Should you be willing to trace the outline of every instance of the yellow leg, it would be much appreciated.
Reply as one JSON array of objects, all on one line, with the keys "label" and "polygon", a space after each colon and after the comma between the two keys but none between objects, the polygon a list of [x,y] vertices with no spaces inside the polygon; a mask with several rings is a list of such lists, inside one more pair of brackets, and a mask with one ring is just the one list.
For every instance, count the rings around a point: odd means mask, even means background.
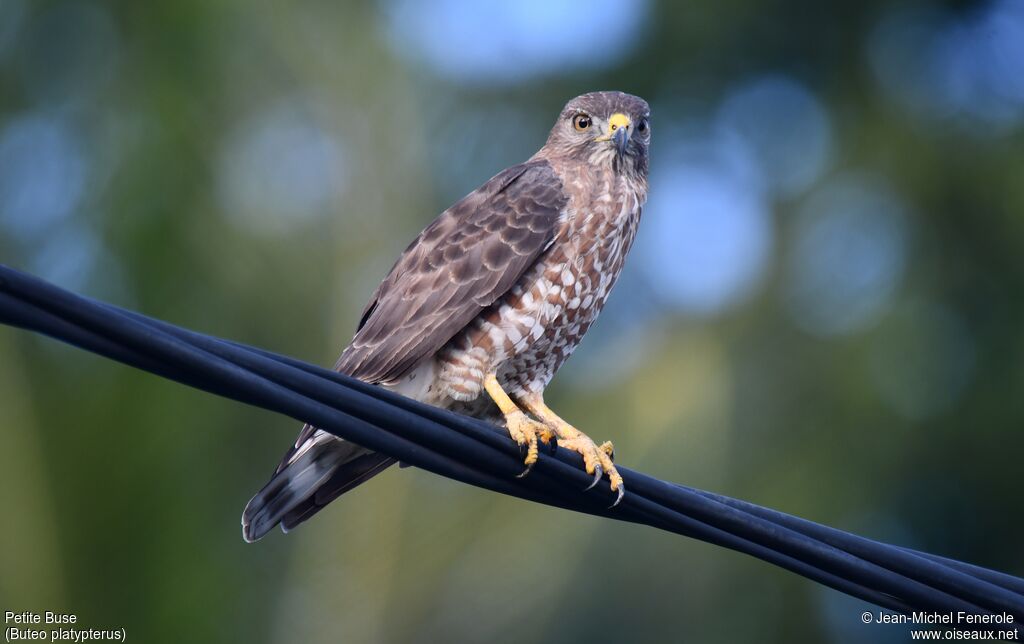
[{"label": "yellow leg", "polygon": [[557,437],[559,445],[582,455],[587,473],[594,475],[594,481],[587,490],[597,484],[604,472],[608,474],[611,489],[618,492],[618,496],[612,507],[618,504],[623,497],[625,490],[623,480],[613,463],[614,448],[611,442],[606,442],[599,446],[586,435],[562,419],[544,403],[542,395],[531,395],[520,400],[529,412],[539,419],[553,431]]},{"label": "yellow leg", "polygon": [[530,418],[516,405],[502,388],[494,374],[488,374],[484,381],[484,388],[497,405],[504,416],[509,434],[526,452],[524,463],[527,467],[519,476],[526,476],[538,459],[538,437],[546,444],[555,439],[555,433],[545,425]]}]

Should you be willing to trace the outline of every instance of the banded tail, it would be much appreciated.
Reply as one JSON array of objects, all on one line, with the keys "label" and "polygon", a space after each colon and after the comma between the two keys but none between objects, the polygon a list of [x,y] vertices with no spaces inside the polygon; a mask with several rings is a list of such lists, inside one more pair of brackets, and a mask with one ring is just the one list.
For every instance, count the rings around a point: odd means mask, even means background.
[{"label": "banded tail", "polygon": [[255,542],[280,523],[283,531],[287,532],[311,517],[337,497],[368,480],[394,463],[394,459],[366,449],[306,424],[300,433],[294,447],[287,452],[268,483],[249,501],[242,515],[242,538],[248,542]]}]

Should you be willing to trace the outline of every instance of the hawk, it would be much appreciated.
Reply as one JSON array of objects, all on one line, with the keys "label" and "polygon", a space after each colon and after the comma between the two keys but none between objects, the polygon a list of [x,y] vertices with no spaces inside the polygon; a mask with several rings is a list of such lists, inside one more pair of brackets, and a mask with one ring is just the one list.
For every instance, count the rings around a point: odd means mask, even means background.
[{"label": "hawk", "polygon": [[[544,405],[544,390],[602,310],[634,239],[646,195],[650,134],[649,105],[638,97],[619,92],[593,92],[569,100],[540,150],[525,162],[502,171],[442,213],[407,247],[364,308],[355,336],[334,365],[338,371],[432,405],[502,423],[524,452],[525,476],[538,458],[538,442],[579,452],[595,486],[606,474],[619,503],[626,489],[613,461],[614,450],[610,441],[599,445]],[[342,494],[394,464],[393,460],[306,424],[265,487],[256,494],[242,513],[243,538],[255,542],[280,522],[286,533]]]}]

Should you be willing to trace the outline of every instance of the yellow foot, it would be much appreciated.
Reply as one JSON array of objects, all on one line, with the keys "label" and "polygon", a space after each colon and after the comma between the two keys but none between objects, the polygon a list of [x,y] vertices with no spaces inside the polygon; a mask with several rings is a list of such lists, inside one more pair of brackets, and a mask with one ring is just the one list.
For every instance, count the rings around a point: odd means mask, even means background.
[{"label": "yellow foot", "polygon": [[553,454],[559,444],[583,456],[586,472],[594,477],[593,482],[585,489],[590,490],[598,483],[604,473],[608,474],[611,490],[619,492],[613,508],[622,500],[625,491],[623,480],[613,463],[614,447],[610,441],[598,446],[590,438],[561,419],[545,405],[541,393],[522,397],[522,402],[531,413],[543,422],[539,422],[527,416],[503,389],[494,373],[490,373],[485,376],[483,383],[484,388],[503,414],[510,435],[525,453],[524,461],[526,468],[518,477],[526,476],[538,459],[538,438],[549,446]]},{"label": "yellow foot", "polygon": [[563,421],[554,424],[554,431],[558,438],[558,445],[580,454],[583,458],[586,472],[594,476],[593,481],[585,490],[593,488],[600,480],[603,474],[608,474],[611,490],[619,492],[616,500],[611,507],[617,506],[622,499],[625,492],[624,483],[613,462],[614,452],[614,447],[610,441],[599,446],[585,434]]},{"label": "yellow foot", "polygon": [[546,426],[526,416],[522,411],[517,410],[505,416],[508,431],[513,440],[520,446],[520,450],[525,453],[524,461],[525,467],[524,471],[517,476],[521,478],[528,474],[538,459],[538,439],[547,445],[551,446],[552,452],[557,444],[556,434]]},{"label": "yellow foot", "polygon": [[519,409],[502,388],[494,373],[489,373],[484,380],[484,387],[492,399],[497,405],[505,418],[508,431],[511,436],[525,453],[524,461],[526,468],[519,476],[520,478],[528,474],[538,459],[538,438],[546,444],[551,445],[553,451],[556,438],[555,433],[545,425],[527,417],[523,411]]}]

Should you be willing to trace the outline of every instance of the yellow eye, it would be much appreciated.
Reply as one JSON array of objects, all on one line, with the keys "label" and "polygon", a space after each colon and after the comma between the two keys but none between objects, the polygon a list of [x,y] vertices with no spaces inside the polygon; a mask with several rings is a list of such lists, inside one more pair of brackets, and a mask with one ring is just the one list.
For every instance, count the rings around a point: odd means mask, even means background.
[{"label": "yellow eye", "polygon": [[574,127],[576,131],[582,131],[590,127],[592,122],[591,117],[585,114],[579,114],[574,117],[573,122]]}]

